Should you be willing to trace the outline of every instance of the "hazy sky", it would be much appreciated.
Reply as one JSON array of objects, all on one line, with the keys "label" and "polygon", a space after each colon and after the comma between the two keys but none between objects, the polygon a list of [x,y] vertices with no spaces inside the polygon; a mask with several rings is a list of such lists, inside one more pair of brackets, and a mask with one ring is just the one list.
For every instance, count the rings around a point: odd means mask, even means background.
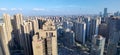
[{"label": "hazy sky", "polygon": [[74,14],[98,14],[101,10],[103,13],[103,10],[105,7],[108,8],[108,11],[111,12],[119,11],[120,9],[120,0],[0,0],[0,14],[5,13],[13,14],[16,13],[22,13],[26,15],[63,15],[67,14],[65,15],[69,14],[67,15]]}]

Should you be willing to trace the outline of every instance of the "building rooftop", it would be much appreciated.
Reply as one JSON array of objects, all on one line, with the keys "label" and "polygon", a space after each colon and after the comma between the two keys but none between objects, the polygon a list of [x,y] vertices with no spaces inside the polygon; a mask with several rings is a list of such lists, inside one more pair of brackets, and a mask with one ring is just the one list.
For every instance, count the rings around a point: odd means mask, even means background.
[{"label": "building rooftop", "polygon": [[64,31],[68,32],[72,31],[68,28]]},{"label": "building rooftop", "polygon": [[100,40],[104,39],[103,38],[101,35],[97,35],[96,38]]}]

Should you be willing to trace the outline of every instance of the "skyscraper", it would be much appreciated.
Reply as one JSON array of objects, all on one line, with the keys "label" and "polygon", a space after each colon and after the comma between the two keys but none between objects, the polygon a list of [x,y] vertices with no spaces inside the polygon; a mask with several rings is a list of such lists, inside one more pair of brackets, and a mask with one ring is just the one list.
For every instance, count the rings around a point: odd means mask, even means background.
[{"label": "skyscraper", "polygon": [[12,29],[13,31],[12,27],[10,15],[6,14],[3,14],[3,21],[5,24],[6,33],[7,37],[6,35],[7,41],[8,42],[10,43],[7,45],[12,46],[13,46],[12,35]]},{"label": "skyscraper", "polygon": [[85,40],[86,30],[86,23],[84,22],[76,22],[75,25],[76,29],[75,27],[75,40],[79,43],[85,44]]},{"label": "skyscraper", "polygon": [[109,33],[109,38],[107,51],[107,55],[115,55],[117,53],[117,49],[118,43],[120,36],[120,25],[119,27],[120,23],[120,17],[109,17],[108,23]]},{"label": "skyscraper", "polygon": [[107,8],[104,8],[104,15],[102,16],[107,17],[108,15]]},{"label": "skyscraper", "polygon": [[22,40],[21,36],[22,38],[22,33],[21,26],[23,23],[23,19],[22,14],[18,14],[14,15],[12,22],[13,30],[13,32],[15,37],[15,41],[18,46],[21,46],[18,48],[22,48],[23,46]]},{"label": "skyscraper", "polygon": [[[5,27],[5,32],[6,38],[5,36],[6,40],[5,38],[6,42],[6,43],[9,49],[11,49],[12,48],[14,44],[13,43],[13,36],[12,31],[13,31],[11,22],[11,18],[10,15],[6,14],[3,14],[3,20],[2,20],[5,26],[4,29]],[[4,40],[4,39],[3,38],[3,40]],[[6,54],[7,54],[7,53],[6,52]],[[9,53],[8,52],[8,54],[9,54]]]},{"label": "skyscraper", "polygon": [[103,55],[105,42],[105,38],[100,35],[94,35],[92,39],[92,46],[91,51],[91,55]]},{"label": "skyscraper", "polygon": [[[9,43],[8,40],[7,32],[5,31],[7,31],[6,28],[5,23],[4,23],[0,21],[0,43],[1,41],[0,46],[1,49],[0,50],[1,51],[3,52],[0,54],[6,55],[10,55],[10,52],[8,44]],[[3,20],[2,19],[2,21],[3,21]]]},{"label": "skyscraper", "polygon": [[22,26],[22,30],[21,28],[22,32],[22,40],[21,38],[22,42],[25,55],[32,55],[32,38],[33,34],[32,29],[33,31],[32,24],[32,23],[28,21],[25,21]]},{"label": "skyscraper", "polygon": [[85,16],[84,21],[86,24],[86,39],[87,41],[90,37],[90,19],[91,21],[90,17],[86,17]]},{"label": "skyscraper", "polygon": [[101,17],[103,17],[102,12],[100,12],[99,15]]},{"label": "skyscraper", "polygon": [[90,30],[90,39],[88,40],[91,40],[93,35],[98,35],[98,28],[100,23],[101,25],[100,17],[96,17],[92,19],[91,18]]}]

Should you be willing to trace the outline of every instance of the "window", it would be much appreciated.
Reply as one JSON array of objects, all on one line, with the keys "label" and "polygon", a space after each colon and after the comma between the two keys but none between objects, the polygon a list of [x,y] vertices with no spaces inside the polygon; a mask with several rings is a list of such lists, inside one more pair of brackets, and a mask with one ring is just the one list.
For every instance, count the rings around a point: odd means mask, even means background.
[{"label": "window", "polygon": [[51,31],[49,34],[50,37],[53,37],[53,33]]}]

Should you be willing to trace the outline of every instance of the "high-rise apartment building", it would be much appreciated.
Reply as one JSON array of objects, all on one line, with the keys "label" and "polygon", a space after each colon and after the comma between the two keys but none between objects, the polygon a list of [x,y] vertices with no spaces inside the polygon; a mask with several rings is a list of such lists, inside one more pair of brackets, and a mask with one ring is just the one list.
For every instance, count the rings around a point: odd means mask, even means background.
[{"label": "high-rise apartment building", "polygon": [[23,35],[21,40],[22,40],[23,47],[25,55],[32,55],[32,51],[33,53],[32,48],[32,40],[33,32],[32,23],[28,21],[24,21],[26,22],[23,22],[22,29],[21,29],[23,33],[21,34]]},{"label": "high-rise apartment building", "polygon": [[115,55],[117,53],[117,49],[118,43],[120,36],[120,25],[119,27],[120,23],[120,18],[118,17],[109,17],[108,23],[109,33],[108,47],[107,50],[107,55]]},{"label": "high-rise apartment building", "polygon": [[106,43],[108,43],[109,36],[108,29],[108,25],[106,23],[102,23],[101,25],[100,23],[98,30],[98,34],[101,35],[106,38]]},{"label": "high-rise apartment building", "polygon": [[[40,42],[43,43],[43,45],[44,45],[45,49],[42,48],[38,48],[38,49],[42,49],[43,51],[42,52],[44,52],[45,51],[45,53],[41,54],[41,55],[57,55],[58,54],[57,51],[58,49],[57,49],[57,31],[53,21],[52,20],[48,20],[43,24],[42,29],[39,30],[39,37],[45,40],[42,40],[43,42]],[[34,55],[37,54],[37,53],[42,51],[36,50],[37,45],[33,45],[33,53]],[[36,42],[32,41],[33,44],[35,44]],[[36,52],[34,52],[35,50]],[[39,41],[38,42],[40,43]],[[34,38],[34,37],[33,38]],[[36,46],[36,47],[35,46]],[[39,54],[40,55],[40,54]]]},{"label": "high-rise apartment building", "polygon": [[[8,41],[8,37],[6,28],[5,23],[1,22],[0,23],[0,51],[2,51],[2,53],[0,53],[1,54],[6,55],[10,55],[10,52],[8,44],[9,42]],[[3,20],[2,19],[2,21],[3,21]]]},{"label": "high-rise apartment building", "polygon": [[29,20],[32,22],[32,26],[34,34],[36,34],[38,31],[39,30],[38,21],[37,19],[32,19],[34,20]]},{"label": "high-rise apartment building", "polygon": [[43,39],[40,37],[38,36],[40,35],[35,35],[34,34],[32,43],[33,51],[33,55],[46,55],[45,43],[45,39]]},{"label": "high-rise apartment building", "polygon": [[6,32],[7,36],[7,40],[9,43],[12,39],[12,27],[10,15],[7,14],[3,14],[3,21],[5,24]]},{"label": "high-rise apartment building", "polygon": [[98,28],[100,23],[101,25],[100,17],[96,17],[96,18],[91,19],[90,30],[90,39],[88,40],[91,40],[93,35],[98,35]]},{"label": "high-rise apartment building", "polygon": [[75,40],[79,43],[85,44],[85,40],[86,30],[86,23],[84,22],[77,22],[73,25],[75,25]]},{"label": "high-rise apartment building", "polygon": [[103,55],[104,51],[105,39],[105,38],[100,35],[94,35],[92,39],[92,46],[91,51],[91,55]]},{"label": "high-rise apartment building", "polygon": [[16,42],[19,47],[20,45],[20,48],[23,48],[22,37],[22,33],[21,26],[23,23],[23,19],[22,14],[18,14],[14,15],[12,22],[13,30],[13,31],[15,38],[15,42]]},{"label": "high-rise apartment building", "polygon": [[86,42],[90,37],[90,19],[91,21],[90,17],[86,17],[85,16],[84,21],[86,24]]},{"label": "high-rise apartment building", "polygon": [[[66,46],[71,47],[75,46],[75,34],[72,30],[68,29],[67,29],[63,32],[64,40],[65,42],[63,44]],[[66,40],[67,40],[68,41],[66,41]]]}]

